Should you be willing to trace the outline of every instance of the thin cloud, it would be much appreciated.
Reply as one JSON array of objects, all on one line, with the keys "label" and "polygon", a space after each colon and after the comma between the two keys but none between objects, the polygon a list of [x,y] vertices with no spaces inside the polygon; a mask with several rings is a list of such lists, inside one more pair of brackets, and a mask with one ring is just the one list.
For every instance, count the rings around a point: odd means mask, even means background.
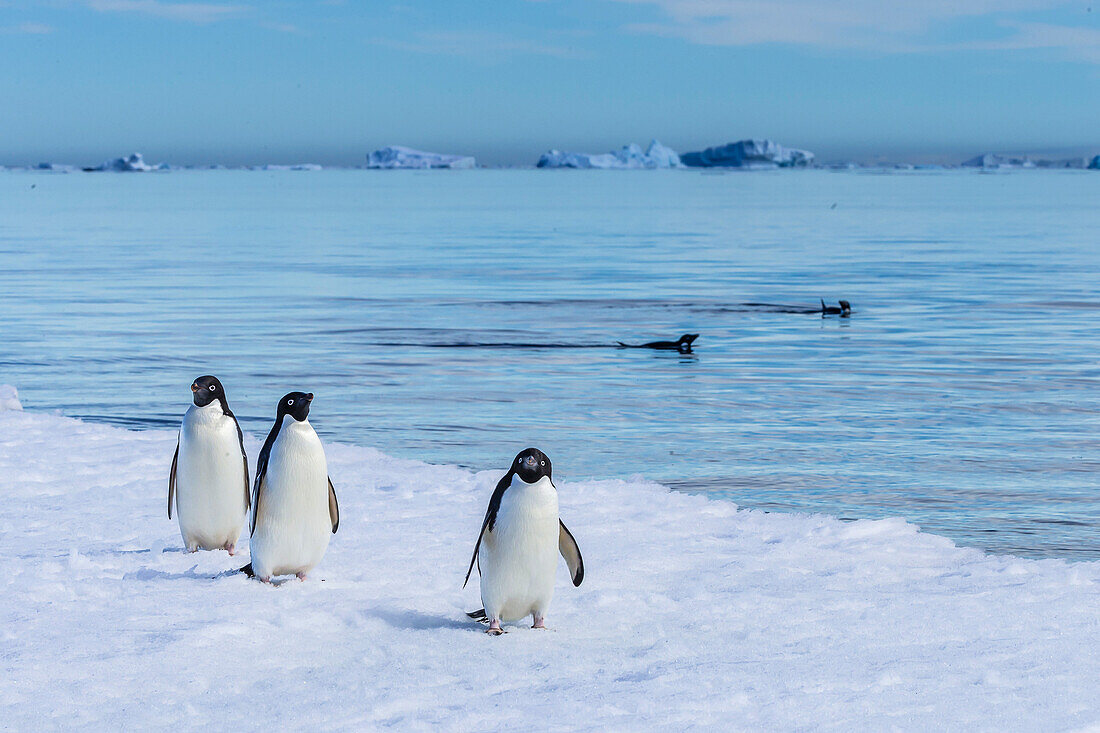
[{"label": "thin cloud", "polygon": [[[915,53],[947,50],[1064,49],[1080,60],[1094,60],[1100,53],[1095,50],[1098,31],[1090,27],[1024,22],[1015,16],[1053,11],[1082,10],[1080,4],[1059,0],[856,0],[829,2],[821,0],[614,0],[623,3],[652,6],[659,16],[651,22],[628,24],[625,29],[629,32],[679,38],[698,45],[739,46],[778,44],[865,50],[887,53]],[[1008,30],[1006,38],[958,43],[938,39],[936,34],[951,30],[951,23],[986,19],[992,29]]]},{"label": "thin cloud", "polygon": [[101,12],[136,13],[166,19],[199,24],[207,24],[239,16],[252,10],[248,6],[207,3],[194,3],[188,2],[180,3],[164,2],[160,0],[88,0],[87,5],[94,10]]},{"label": "thin cloud", "polygon": [[25,22],[14,26],[0,27],[0,33],[8,35],[44,35],[53,33],[55,29],[51,26],[45,24],[33,22]]}]

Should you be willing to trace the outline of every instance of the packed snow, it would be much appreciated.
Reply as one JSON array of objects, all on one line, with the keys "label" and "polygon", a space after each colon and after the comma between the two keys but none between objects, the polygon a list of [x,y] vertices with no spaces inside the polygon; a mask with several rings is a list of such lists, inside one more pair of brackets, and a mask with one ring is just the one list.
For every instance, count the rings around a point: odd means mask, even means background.
[{"label": "packed snow", "polygon": [[755,169],[771,169],[783,167],[807,167],[813,165],[815,154],[805,150],[784,147],[770,140],[764,139],[748,139],[708,148],[702,151],[685,153],[680,157],[684,165],[694,167],[713,167]]},{"label": "packed snow", "polygon": [[639,145],[632,143],[612,152],[603,154],[592,154],[576,152],[565,152],[554,149],[542,154],[537,163],[537,168],[620,169],[656,169],[681,167],[680,156],[674,151],[654,139],[644,152]]},{"label": "packed snow", "polygon": [[14,386],[5,384],[0,384],[0,411],[17,411],[22,410],[22,406],[18,398],[18,394],[17,390]]},{"label": "packed snow", "polygon": [[[166,517],[167,479],[176,430],[129,431],[48,414],[0,411],[0,555],[7,565],[0,579],[0,719],[11,729],[355,729],[538,730],[741,729],[1066,730],[1100,723],[1100,562],[1029,561],[960,548],[899,519],[845,522],[830,517],[742,511],[729,502],[669,491],[640,477],[599,481],[570,481],[568,455],[554,455],[562,516],[579,543],[587,570],[582,587],[572,588],[562,562],[545,632],[515,623],[504,637],[490,638],[463,613],[480,607],[476,577],[462,590],[462,580],[493,485],[519,446],[501,446],[501,469],[479,472],[392,458],[368,447],[326,445],[343,519],[326,556],[308,581],[268,586],[233,571],[249,559],[220,552],[184,553],[175,523]],[[319,394],[311,418],[323,425],[325,395]],[[253,465],[259,437],[245,436]]]},{"label": "packed snow", "polygon": [[368,168],[377,169],[471,169],[476,167],[476,159],[470,156],[443,154],[422,151],[400,146],[389,146],[371,152],[368,157]]}]

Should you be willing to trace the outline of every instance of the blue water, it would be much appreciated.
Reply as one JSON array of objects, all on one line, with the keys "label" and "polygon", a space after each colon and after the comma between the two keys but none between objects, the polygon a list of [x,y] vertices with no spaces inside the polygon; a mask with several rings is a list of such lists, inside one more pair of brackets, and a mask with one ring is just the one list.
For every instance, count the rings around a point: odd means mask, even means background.
[{"label": "blue water", "polygon": [[[1100,174],[1085,171],[897,174],[810,171],[741,174],[517,170],[452,172],[172,172],[158,175],[0,173],[0,381],[17,385],[26,408],[141,429],[175,426],[188,403],[190,380],[207,372],[220,376],[246,432],[265,433],[280,395],[297,388],[317,393],[311,420],[327,440],[377,446],[390,454],[438,463],[500,469],[523,447],[536,444],[552,455],[559,478],[643,476],[769,511],[820,511],[846,518],[902,516],[964,544],[999,552],[1083,559],[1100,555]],[[738,305],[747,301],[814,305],[820,297],[852,301],[852,318],[767,312]],[[613,348],[614,342],[674,338],[685,332],[701,333],[694,355]]]}]

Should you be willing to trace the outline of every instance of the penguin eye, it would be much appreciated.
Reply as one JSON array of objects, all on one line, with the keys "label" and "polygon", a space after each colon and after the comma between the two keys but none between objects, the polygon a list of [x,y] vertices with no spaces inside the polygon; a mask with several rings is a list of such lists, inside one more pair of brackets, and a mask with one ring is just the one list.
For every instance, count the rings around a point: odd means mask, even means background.
[{"label": "penguin eye", "polygon": [[288,405],[292,405],[294,404],[294,400],[292,399],[288,399],[287,402]]},{"label": "penguin eye", "polygon": [[216,389],[215,385],[210,385],[209,388],[210,391],[215,391]]},{"label": "penguin eye", "polygon": [[544,466],[545,466],[545,461],[541,461],[541,465]]}]

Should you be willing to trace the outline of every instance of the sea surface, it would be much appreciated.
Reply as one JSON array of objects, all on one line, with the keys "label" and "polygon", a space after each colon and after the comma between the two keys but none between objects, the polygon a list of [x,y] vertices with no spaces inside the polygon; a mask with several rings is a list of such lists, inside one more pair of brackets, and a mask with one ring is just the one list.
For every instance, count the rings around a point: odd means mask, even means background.
[{"label": "sea surface", "polygon": [[[318,172],[192,171],[140,174],[0,172],[0,382],[17,385],[24,407],[137,429],[174,427],[189,404],[191,379],[211,372],[221,378],[244,430],[261,436],[269,429],[278,397],[293,389],[316,393],[311,421],[325,440],[375,446],[390,455],[502,471],[518,450],[534,444],[552,456],[556,479],[641,476],[766,511],[821,512],[845,518],[901,516],[963,545],[1032,557],[1100,559],[1100,173],[1090,171],[946,172],[771,172],[474,170],[430,172],[335,170]],[[692,355],[614,346],[674,338],[686,332],[700,334]],[[852,301],[850,318],[743,305],[765,303],[813,308],[820,299]]]}]

